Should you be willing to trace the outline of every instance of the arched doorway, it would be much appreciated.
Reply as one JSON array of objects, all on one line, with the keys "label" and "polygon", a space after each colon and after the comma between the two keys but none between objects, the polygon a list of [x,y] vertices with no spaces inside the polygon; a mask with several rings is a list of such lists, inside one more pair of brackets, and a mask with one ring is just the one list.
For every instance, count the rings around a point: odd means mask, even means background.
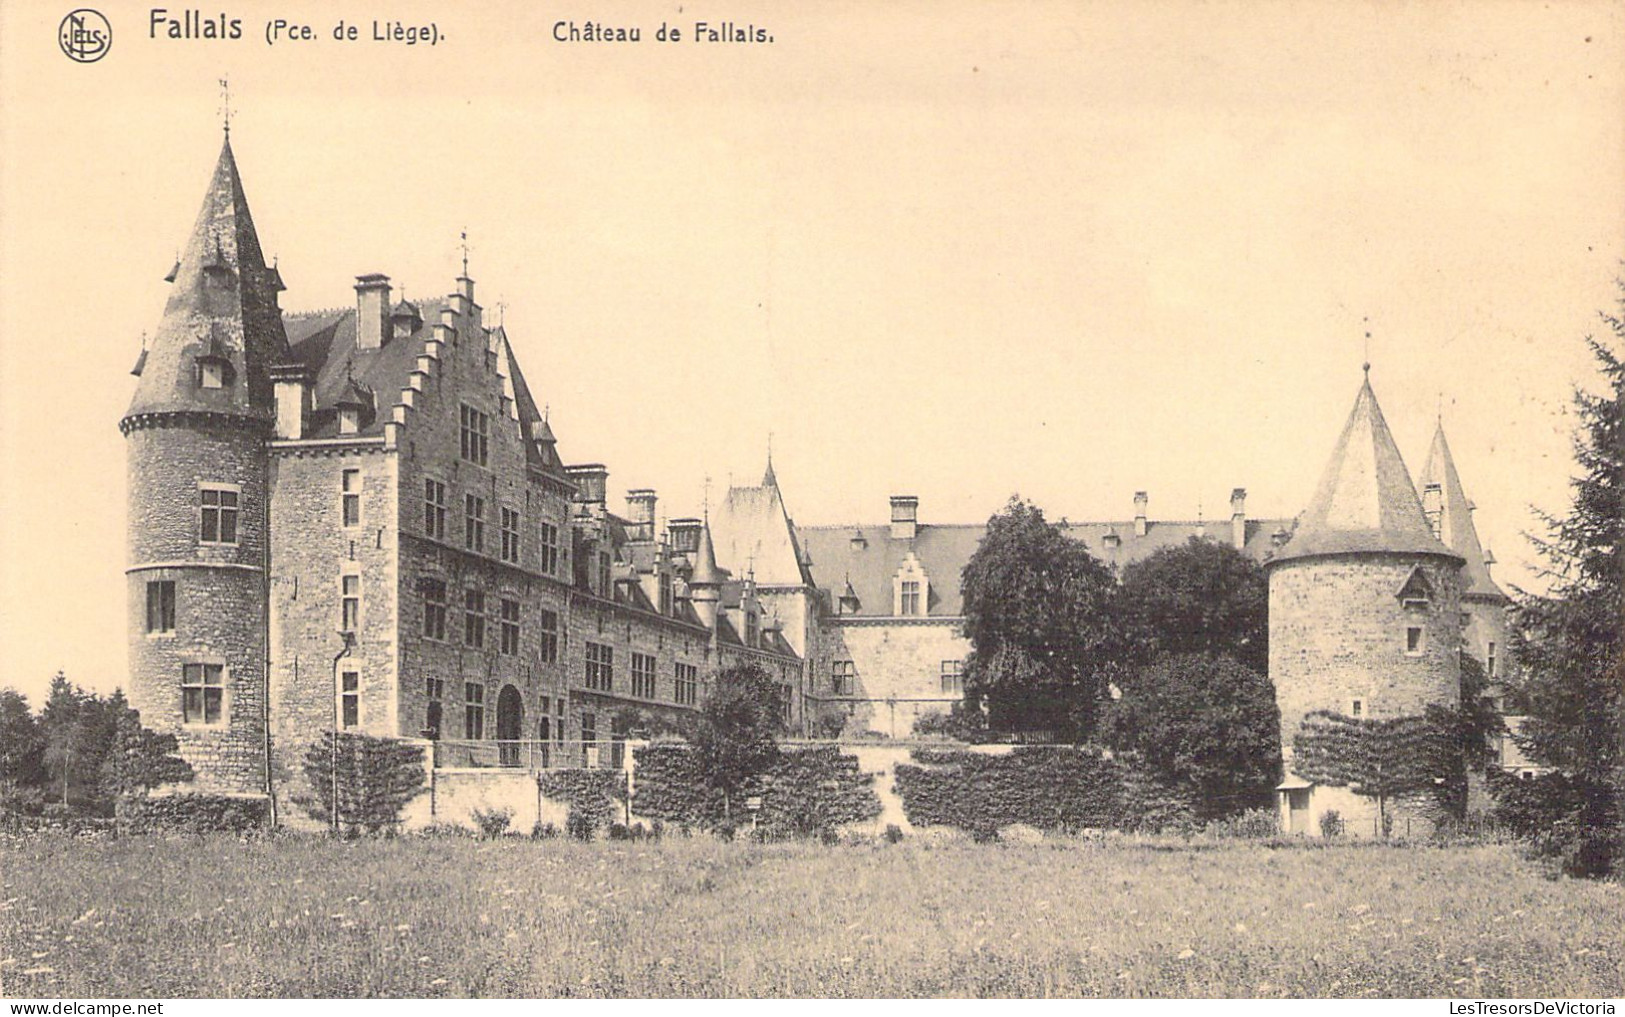
[{"label": "arched doorway", "polygon": [[513,685],[505,685],[500,692],[497,700],[496,723],[496,738],[498,742],[500,763],[504,766],[519,766],[521,758],[521,740],[523,736],[523,702],[519,692]]}]

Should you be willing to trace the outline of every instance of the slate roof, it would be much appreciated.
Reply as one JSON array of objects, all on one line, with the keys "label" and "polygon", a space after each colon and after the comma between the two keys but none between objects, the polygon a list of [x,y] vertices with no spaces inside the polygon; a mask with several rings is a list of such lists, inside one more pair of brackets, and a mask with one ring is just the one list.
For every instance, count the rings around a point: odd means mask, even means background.
[{"label": "slate roof", "polygon": [[758,585],[801,585],[811,582],[795,527],[786,509],[770,465],[761,487],[730,487],[723,503],[710,519],[717,556],[738,574],[752,573]]},{"label": "slate roof", "polygon": [[[276,305],[278,284],[275,270],[266,265],[228,139],[223,145],[197,217],[181,257],[168,277],[173,285],[161,321],[136,368],[138,379],[128,415],[177,412],[210,412],[270,420],[275,410],[269,368],[285,356],[288,345]],[[228,383],[214,389],[198,385],[197,360],[210,355],[226,362]]]},{"label": "slate roof", "polygon": [[[986,533],[986,524],[918,524],[914,540],[892,539],[889,524],[806,527],[799,531],[815,583],[838,599],[850,587],[859,599],[858,616],[891,616],[893,612],[893,579],[910,551],[916,555],[929,580],[927,613],[932,616],[958,616],[962,610],[960,583],[962,570]],[[1210,521],[1148,521],[1145,537],[1135,536],[1134,520],[1061,523],[1068,535],[1083,541],[1093,555],[1118,570],[1163,548],[1176,547],[1197,536],[1228,543],[1232,529],[1229,519]],[[1245,553],[1262,563],[1273,549],[1272,536],[1277,530],[1291,530],[1292,519],[1247,519]],[[1115,547],[1105,538],[1110,533],[1119,537]]]},{"label": "slate roof", "polygon": [[1490,576],[1485,553],[1478,537],[1472,515],[1471,504],[1465,493],[1440,420],[1437,426],[1427,460],[1419,478],[1419,485],[1424,491],[1429,484],[1439,484],[1441,491],[1441,540],[1464,560],[1462,579],[1464,595],[1507,600],[1506,596]]},{"label": "slate roof", "polygon": [[1300,517],[1294,537],[1272,558],[1272,564],[1311,556],[1368,552],[1391,552],[1459,557],[1432,534],[1410,476],[1380,409],[1367,375],[1309,504]]}]

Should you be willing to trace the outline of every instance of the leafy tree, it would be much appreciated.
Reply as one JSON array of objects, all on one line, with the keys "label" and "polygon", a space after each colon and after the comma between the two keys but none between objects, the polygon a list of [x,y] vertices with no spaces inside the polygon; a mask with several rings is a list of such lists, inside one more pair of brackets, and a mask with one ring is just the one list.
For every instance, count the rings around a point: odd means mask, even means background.
[{"label": "leafy tree", "polygon": [[725,819],[732,820],[734,804],[746,788],[780,759],[776,738],[782,726],[779,687],[761,667],[747,663],[735,665],[720,672],[703,706],[694,729],[692,743],[700,773],[708,786],[722,792]]},{"label": "leafy tree", "polygon": [[1451,775],[1453,759],[1458,766],[1460,759],[1451,731],[1429,717],[1409,716],[1386,719],[1354,718],[1321,709],[1307,715],[1294,739],[1293,772],[1318,784],[1348,787],[1354,794],[1376,800],[1382,837],[1389,831],[1388,803],[1398,797],[1439,792]]},{"label": "leafy tree", "polygon": [[973,646],[965,666],[966,702],[987,709],[989,726],[996,731],[1047,730],[1059,738],[1080,740],[1092,733],[1104,683],[1102,671],[1120,644],[1112,613],[1117,586],[1110,571],[1081,543],[1047,520],[1037,506],[1013,497],[1004,510],[990,518],[985,536],[962,571],[964,632]]},{"label": "leafy tree", "polygon": [[1263,675],[1225,656],[1180,653],[1121,673],[1121,697],[1105,706],[1100,727],[1101,739],[1118,753],[1135,753],[1157,778],[1192,803],[1200,819],[1214,818],[1270,805],[1280,769],[1279,716],[1272,686]]},{"label": "leafy tree", "polygon": [[17,786],[42,787],[47,781],[45,762],[45,742],[25,696],[11,688],[0,689],[0,780]]},{"label": "leafy tree", "polygon": [[401,821],[401,809],[421,792],[425,777],[420,746],[358,733],[326,731],[307,748],[302,765],[311,790],[293,799],[311,817],[329,825],[336,831],[377,833],[394,829]]},{"label": "leafy tree", "polygon": [[1122,573],[1121,612],[1135,658],[1146,661],[1165,654],[1227,655],[1262,675],[1268,669],[1268,587],[1264,572],[1256,562],[1229,545],[1193,537],[1184,545],[1162,548],[1146,558],[1126,565]]},{"label": "leafy tree", "polygon": [[1545,596],[1518,590],[1515,621],[1522,640],[1521,677],[1511,691],[1527,716],[1516,737],[1523,751],[1534,760],[1562,771],[1572,782],[1582,803],[1566,825],[1587,843],[1573,845],[1583,861],[1574,870],[1602,873],[1616,866],[1625,836],[1616,826],[1625,816],[1625,757],[1622,753],[1622,689],[1625,679],[1620,619],[1625,616],[1621,538],[1625,533],[1625,364],[1615,351],[1625,340],[1625,318],[1604,314],[1603,319],[1613,336],[1605,342],[1588,336],[1587,343],[1598,362],[1605,385],[1602,395],[1576,389],[1577,430],[1573,445],[1579,474],[1571,480],[1573,503],[1566,518],[1541,513],[1548,535],[1530,538],[1546,562],[1542,575],[1551,582]]},{"label": "leafy tree", "polygon": [[39,727],[45,743],[45,763],[49,780],[49,795],[64,805],[92,807],[100,801],[99,788],[101,763],[107,749],[110,727],[104,702],[71,682],[60,671],[53,679],[40,716]]},{"label": "leafy tree", "polygon": [[192,768],[175,754],[179,746],[174,735],[154,733],[141,725],[139,712],[129,707],[122,690],[117,690],[106,702],[112,733],[101,766],[100,790],[104,796],[115,801],[123,801],[144,796],[149,790],[160,785],[188,781],[193,778]]}]

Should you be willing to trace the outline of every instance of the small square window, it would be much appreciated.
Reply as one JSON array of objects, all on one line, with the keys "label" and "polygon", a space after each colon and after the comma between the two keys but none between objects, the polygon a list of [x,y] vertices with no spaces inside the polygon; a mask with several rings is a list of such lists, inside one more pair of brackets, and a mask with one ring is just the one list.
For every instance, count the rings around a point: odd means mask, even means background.
[{"label": "small square window", "polygon": [[220,725],[223,721],[223,665],[198,663],[183,665],[183,723],[190,725]]},{"label": "small square window", "polygon": [[1406,629],[1406,654],[1411,655],[1419,655],[1423,652],[1425,644],[1423,627],[1409,625]]},{"label": "small square window", "polygon": [[1365,716],[1364,700],[1357,698],[1350,701],[1350,716],[1354,718],[1361,718]]},{"label": "small square window", "polygon": [[198,363],[198,382],[200,387],[207,389],[219,389],[225,386],[225,365],[219,360],[209,360]]}]

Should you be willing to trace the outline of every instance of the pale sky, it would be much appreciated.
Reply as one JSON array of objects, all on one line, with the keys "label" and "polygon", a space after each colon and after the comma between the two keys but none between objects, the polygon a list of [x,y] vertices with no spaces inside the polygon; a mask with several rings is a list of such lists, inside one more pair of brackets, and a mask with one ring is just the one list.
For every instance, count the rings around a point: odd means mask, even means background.
[{"label": "pale sky", "polygon": [[[1412,473],[1421,467],[1438,409],[1502,583],[1529,583],[1528,506],[1566,507],[1572,386],[1594,377],[1582,340],[1616,304],[1625,244],[1625,8],[1617,3],[742,4],[389,4],[403,23],[434,21],[445,38],[435,47],[368,42],[375,5],[234,2],[243,40],[150,41],[147,6],[101,0],[115,37],[104,60],[78,65],[57,49],[61,4],[0,5],[0,577],[0,682],[38,696],[55,670],[102,691],[125,680],[124,414],[142,333],[159,323],[169,268],[192,223],[220,146],[218,78],[231,78],[234,148],[265,251],[279,257],[287,310],[351,305],[356,274],[384,271],[412,297],[449,291],[465,227],[480,301],[504,322],[568,462],[607,462],[612,491],[656,487],[662,516],[697,514],[704,480],[757,482],[771,431],[776,472],[798,524],[883,522],[891,493],[918,494],[922,522],[982,522],[1017,491],[1059,519],[1128,518],[1133,490],[1149,490],[1152,518],[1227,517],[1230,488],[1247,487],[1249,514],[1291,516],[1305,503],[1357,391],[1367,327],[1374,387]],[[773,44],[658,44],[655,29],[700,20],[762,24]],[[637,45],[552,42],[557,20],[641,27]],[[304,12],[323,40],[265,46],[264,20]],[[339,17],[359,21],[362,42],[331,41]]]}]

